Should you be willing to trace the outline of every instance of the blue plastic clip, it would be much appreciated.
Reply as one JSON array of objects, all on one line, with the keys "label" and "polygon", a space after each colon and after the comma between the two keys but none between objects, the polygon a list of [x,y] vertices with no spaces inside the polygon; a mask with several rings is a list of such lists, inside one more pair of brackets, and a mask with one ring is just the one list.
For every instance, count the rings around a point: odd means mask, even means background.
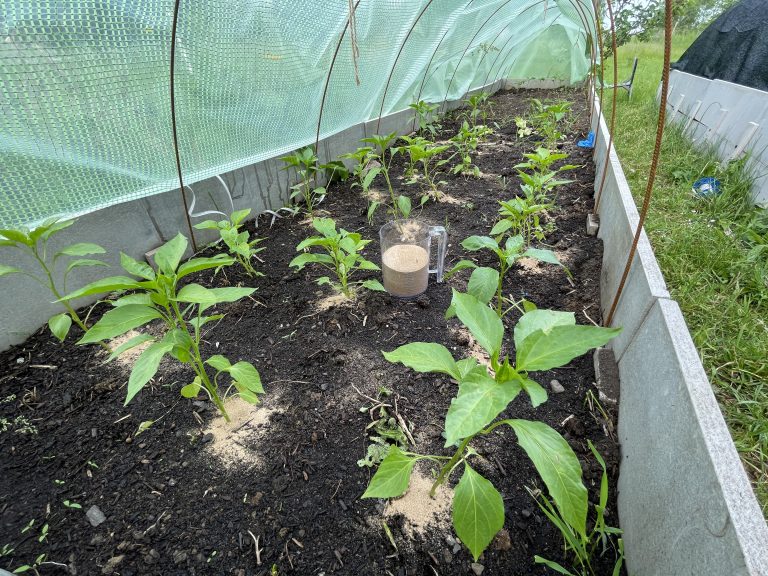
[{"label": "blue plastic clip", "polygon": [[588,134],[586,139],[578,142],[577,145],[578,147],[587,148],[594,148],[595,138],[595,134],[592,130]]}]

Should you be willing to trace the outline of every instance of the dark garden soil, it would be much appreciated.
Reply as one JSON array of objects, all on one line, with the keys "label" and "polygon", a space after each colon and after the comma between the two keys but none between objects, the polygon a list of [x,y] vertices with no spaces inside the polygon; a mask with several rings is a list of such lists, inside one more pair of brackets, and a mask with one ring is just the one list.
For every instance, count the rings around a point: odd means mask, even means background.
[{"label": "dark garden soil", "polygon": [[[453,287],[464,290],[469,273],[463,271],[414,300],[402,301],[378,292],[362,292],[354,303],[337,299],[330,288],[312,282],[320,274],[310,266],[298,274],[287,267],[299,242],[311,233],[306,221],[260,216],[258,234],[265,237],[261,278],[251,279],[234,266],[216,275],[204,272],[193,279],[203,285],[257,285],[254,298],[219,307],[228,317],[205,332],[203,357],[217,353],[251,362],[260,370],[267,394],[228,441],[209,429],[217,414],[209,403],[180,398],[179,388],[193,379],[188,369],[165,359],[155,381],[124,408],[129,362],[105,364],[100,348],[75,346],[76,330],[62,346],[43,329],[23,344],[0,355],[0,416],[12,421],[0,437],[0,543],[16,550],[0,559],[0,567],[11,570],[42,555],[65,566],[43,565],[39,574],[201,575],[267,575],[274,564],[279,574],[420,575],[472,574],[471,557],[464,547],[454,546],[448,512],[421,531],[401,515],[383,516],[386,502],[360,499],[373,470],[356,465],[366,452],[369,414],[360,410],[385,387],[393,393],[386,399],[411,426],[417,452],[443,454],[442,424],[456,385],[445,376],[422,375],[385,361],[380,352],[413,341],[440,342],[461,358],[477,347],[456,319],[444,320]],[[458,243],[469,235],[489,233],[499,201],[514,195],[520,185],[512,167],[535,147],[535,139],[518,140],[512,118],[526,112],[530,96],[573,99],[578,118],[562,149],[584,167],[570,174],[577,181],[562,188],[549,218],[557,227],[546,239],[573,275],[571,282],[560,268],[545,264],[517,264],[505,281],[505,291],[543,307],[574,312],[579,323],[597,322],[602,242],[585,234],[594,176],[590,152],[574,146],[588,128],[582,92],[510,92],[496,95],[491,119],[501,127],[480,148],[475,160],[484,175],[479,179],[445,176],[447,201],[427,204],[419,217],[449,229],[448,267],[464,257],[492,266],[486,254],[465,252]],[[495,484],[505,499],[505,529],[479,560],[485,575],[544,575],[552,572],[532,562],[535,554],[563,562],[562,540],[525,489],[541,482],[509,429],[477,440],[473,466]],[[547,388],[554,378],[566,389],[535,410],[521,394],[502,416],[543,420],[563,434],[580,457],[592,503],[596,502],[601,470],[586,446],[590,439],[607,460],[613,489],[617,475],[618,448],[584,398],[595,388],[591,353],[560,369],[532,375]],[[378,228],[388,218],[381,208],[372,227],[365,218],[367,202],[347,184],[334,184],[321,208],[345,227],[373,240],[365,254],[378,262]],[[396,184],[418,204],[416,187],[403,184],[401,159],[395,161]],[[86,511],[96,504],[107,519],[95,528],[86,520]],[[456,133],[456,120],[443,119],[442,139]],[[607,522],[619,525],[612,492]],[[395,551],[382,526],[384,518],[398,547]],[[137,437],[139,424],[151,420],[156,423]],[[24,433],[20,414],[38,431]],[[505,317],[509,335],[519,314]],[[107,308],[100,304],[90,315],[91,323]],[[414,499],[416,517],[427,499]],[[258,538],[261,564],[257,564],[253,538]],[[40,543],[40,529],[48,523],[48,536]],[[514,353],[510,337],[504,345]]]}]

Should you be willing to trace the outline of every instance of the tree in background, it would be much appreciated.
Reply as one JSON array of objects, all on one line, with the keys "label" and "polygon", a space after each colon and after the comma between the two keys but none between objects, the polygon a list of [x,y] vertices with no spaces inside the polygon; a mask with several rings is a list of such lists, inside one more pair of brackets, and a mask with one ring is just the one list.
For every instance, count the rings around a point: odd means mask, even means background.
[{"label": "tree in background", "polygon": [[[634,37],[641,41],[647,41],[664,27],[664,0],[617,0],[612,3],[614,17],[617,47],[625,44]],[[708,25],[726,10],[738,2],[738,0],[673,0],[673,21],[674,31],[693,31],[700,30]],[[606,57],[611,55],[611,34],[607,6],[603,1],[603,40]]]}]

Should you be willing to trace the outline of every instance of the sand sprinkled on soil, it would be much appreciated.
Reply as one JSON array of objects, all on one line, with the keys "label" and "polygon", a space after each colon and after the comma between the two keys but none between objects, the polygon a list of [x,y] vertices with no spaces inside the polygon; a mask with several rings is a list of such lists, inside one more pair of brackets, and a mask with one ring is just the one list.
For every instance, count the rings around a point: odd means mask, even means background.
[{"label": "sand sprinkled on soil", "polygon": [[213,439],[206,448],[227,466],[250,465],[259,463],[260,445],[271,416],[276,410],[259,404],[253,405],[236,396],[227,400],[225,405],[231,421],[228,423],[222,415],[217,415],[210,423],[209,427],[205,432],[213,435]]},{"label": "sand sprinkled on soil", "polygon": [[[119,363],[131,366],[132,367],[135,363],[136,359],[140,356],[142,352],[148,348],[152,341],[148,340],[124,352],[119,356],[116,359]],[[113,339],[109,342],[110,348],[115,349],[129,341],[129,340],[142,334],[136,330],[130,330],[124,334]]]},{"label": "sand sprinkled on soil", "polygon": [[447,529],[450,523],[450,508],[454,491],[443,484],[437,490],[433,499],[429,494],[434,480],[419,470],[414,468],[410,481],[408,492],[400,498],[391,500],[384,512],[386,518],[402,515],[406,520],[406,526],[409,531],[423,533],[429,525],[442,529]]}]

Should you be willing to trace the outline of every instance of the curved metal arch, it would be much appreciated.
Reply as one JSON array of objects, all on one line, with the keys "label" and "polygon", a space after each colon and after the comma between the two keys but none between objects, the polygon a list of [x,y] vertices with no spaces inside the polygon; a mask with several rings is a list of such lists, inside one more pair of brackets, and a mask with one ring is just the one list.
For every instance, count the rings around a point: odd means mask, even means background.
[{"label": "curved metal arch", "polygon": [[[613,71],[612,106],[610,124],[608,130],[608,138],[607,151],[603,168],[600,184],[595,197],[594,214],[598,211],[603,192],[607,174],[607,169],[610,162],[610,153],[614,138],[616,106],[618,83],[617,45],[615,29],[615,22],[611,0],[606,0],[611,28]],[[601,111],[602,109],[602,99],[601,101]]]},{"label": "curved metal arch", "polygon": [[[521,54],[518,54],[509,65],[506,69],[504,75],[507,75],[512,66],[516,63]],[[558,14],[553,20],[547,27],[543,29],[545,31],[552,27],[563,14]],[[506,58],[499,69],[499,73],[504,67],[505,62],[506,64]],[[497,77],[494,81],[498,80],[499,76],[497,73]],[[511,54],[511,51],[507,56],[508,59]]]},{"label": "curved metal arch", "polygon": [[[488,85],[488,81],[491,72],[506,48],[509,43],[516,36],[511,36],[504,44],[496,57],[490,67],[484,81],[484,85]],[[528,10],[548,1],[549,0],[539,0],[539,1],[526,7],[523,11],[516,15],[516,18],[520,16]],[[514,23],[514,20],[510,21],[504,29],[506,29],[510,24]],[[495,83],[498,79],[498,74],[494,81]]]},{"label": "curved metal arch", "polygon": [[398,61],[410,36],[421,18],[434,0],[428,0],[427,4],[422,9],[412,24],[399,48],[388,77],[382,97],[381,104],[376,127],[376,132],[378,133],[388,90]]},{"label": "curved metal arch", "polygon": [[175,0],[172,23],[170,51],[169,77],[170,107],[172,130],[173,144],[180,191],[182,198],[186,220],[190,235],[193,251],[197,253],[197,246],[190,217],[188,205],[185,193],[185,187],[183,179],[180,156],[177,126],[177,119],[175,101],[175,60],[176,46],[180,0]]},{"label": "curved metal arch", "polygon": [[[444,32],[442,36],[428,62],[424,72],[424,75],[420,84],[419,92],[418,92],[416,100],[417,102],[421,100],[421,95],[424,86],[432,63],[435,56],[447,34],[450,29],[451,28],[447,28]],[[468,4],[464,7],[465,11],[475,0],[470,0]]]},{"label": "curved metal arch", "polygon": [[[315,154],[318,153],[320,135],[323,113],[332,72],[340,50],[341,45],[349,27],[350,22],[348,16],[344,28],[341,33],[333,55],[332,59],[326,79],[323,91],[316,132],[315,147]],[[354,7],[356,11],[359,5],[362,0],[357,0]]]},{"label": "curved metal arch", "polygon": [[456,65],[446,90],[446,94],[442,101],[446,103],[452,83],[463,59],[475,39],[490,20],[503,8],[513,0],[506,0],[503,4],[496,9],[483,23],[477,30],[464,50]]},{"label": "curved metal arch", "polygon": [[[515,36],[511,36],[504,44],[488,70],[483,85],[488,85],[488,80],[492,71],[500,57],[509,43]],[[526,8],[515,16],[518,17],[528,10],[540,4],[547,2],[547,0],[539,0],[539,1],[526,7]],[[585,15],[581,20],[585,27],[585,35],[587,38],[588,23]],[[581,6],[581,2],[577,0],[569,0],[570,3],[575,6]],[[515,21],[511,21],[502,29],[505,30]],[[498,75],[494,81],[498,80]],[[582,12],[580,11],[580,17]]]}]

